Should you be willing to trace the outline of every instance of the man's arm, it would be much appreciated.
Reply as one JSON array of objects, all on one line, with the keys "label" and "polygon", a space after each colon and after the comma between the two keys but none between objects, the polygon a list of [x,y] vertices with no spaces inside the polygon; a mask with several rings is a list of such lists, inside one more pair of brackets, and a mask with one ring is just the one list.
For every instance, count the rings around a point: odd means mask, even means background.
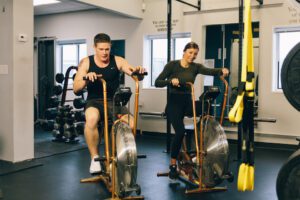
[{"label": "man's arm", "polygon": [[115,56],[116,63],[119,70],[123,71],[125,73],[130,76],[132,73],[133,72],[138,70],[140,74],[141,73],[144,73],[145,69],[141,67],[136,67],[136,68],[130,65],[124,58],[117,56]]},{"label": "man's arm", "polygon": [[83,81],[83,77],[85,77],[87,75],[89,63],[88,57],[87,57],[83,59],[82,59],[79,64],[77,73],[76,74],[73,84],[73,89],[74,93],[78,93],[79,92],[86,87],[87,82],[84,79]]}]

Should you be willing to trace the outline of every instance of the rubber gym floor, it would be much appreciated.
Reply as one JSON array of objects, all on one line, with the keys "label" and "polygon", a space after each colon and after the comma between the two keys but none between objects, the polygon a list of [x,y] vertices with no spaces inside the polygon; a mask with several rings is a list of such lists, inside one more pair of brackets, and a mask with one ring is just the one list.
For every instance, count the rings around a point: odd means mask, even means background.
[{"label": "rubber gym floor", "polygon": [[[255,150],[255,188],[253,192],[238,192],[236,187],[237,171],[239,164],[236,160],[236,144],[230,141],[230,167],[235,177],[234,183],[223,182],[222,185],[227,186],[228,190],[224,192],[207,193],[187,195],[185,193],[185,185],[182,183],[176,187],[170,186],[168,177],[156,177],[157,172],[163,172],[168,171],[169,155],[163,152],[165,149],[165,138],[151,134],[137,135],[137,146],[139,154],[146,154],[147,158],[138,160],[138,183],[141,187],[142,193],[147,200],[194,200],[198,199],[205,200],[213,200],[218,199],[227,200],[277,200],[275,188],[277,175],[280,168],[295,149],[293,146],[285,146],[285,148],[280,148],[272,145],[258,144]],[[101,200],[111,197],[102,183],[80,183],[81,178],[91,177],[88,171],[90,160],[88,150],[86,146],[77,149],[47,156],[42,156],[31,161],[35,163],[33,166],[0,174],[0,188],[3,194],[2,200],[84,200]],[[40,139],[35,139],[35,147],[42,141],[37,134],[45,136],[51,146],[50,134],[38,132],[35,137]],[[72,145],[70,144],[61,144],[64,145]],[[103,148],[102,144],[99,149]],[[83,138],[80,139],[84,142]]]}]

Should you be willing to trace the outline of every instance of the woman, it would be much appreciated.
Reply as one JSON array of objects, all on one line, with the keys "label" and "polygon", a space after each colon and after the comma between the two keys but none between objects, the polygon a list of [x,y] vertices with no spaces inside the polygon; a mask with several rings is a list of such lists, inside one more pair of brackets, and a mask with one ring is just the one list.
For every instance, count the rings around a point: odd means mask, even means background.
[{"label": "woman", "polygon": [[225,68],[214,69],[208,68],[201,64],[192,62],[196,59],[199,51],[198,45],[194,42],[189,42],[185,47],[183,51],[183,58],[179,60],[170,61],[164,68],[162,72],[158,77],[155,82],[155,87],[164,87],[170,84],[171,85],[170,90],[169,99],[167,103],[167,114],[170,121],[175,131],[175,136],[172,143],[171,150],[171,156],[169,177],[172,179],[176,179],[178,175],[177,172],[177,164],[176,166],[177,159],[181,146],[185,131],[183,119],[188,110],[191,110],[192,105],[190,88],[185,86],[185,83],[188,82],[194,83],[195,79],[198,74],[217,76],[222,74],[225,78],[229,73],[229,70]]}]

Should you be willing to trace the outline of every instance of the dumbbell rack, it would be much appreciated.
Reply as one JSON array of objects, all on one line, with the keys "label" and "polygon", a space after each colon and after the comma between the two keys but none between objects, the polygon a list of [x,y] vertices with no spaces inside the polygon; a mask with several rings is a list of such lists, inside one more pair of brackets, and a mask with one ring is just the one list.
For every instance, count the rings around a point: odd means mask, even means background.
[{"label": "dumbbell rack", "polygon": [[63,106],[65,104],[66,100],[67,91],[73,90],[72,91],[74,90],[69,88],[68,87],[68,82],[70,78],[69,76],[71,71],[72,70],[76,70],[77,72],[78,68],[79,67],[74,66],[70,66],[67,70],[64,78],[63,93],[62,92],[61,106]]},{"label": "dumbbell rack", "polygon": [[[73,89],[68,87],[69,79],[71,78],[70,76],[70,72],[75,69],[77,73],[77,71],[78,67],[74,66],[70,66],[67,70],[63,79],[64,79],[63,87],[60,105],[61,108],[59,108],[61,112],[65,112],[61,114],[61,118],[62,122],[60,122],[60,127],[53,131],[54,138],[55,137],[52,141],[57,142],[63,142],[72,144],[80,142],[78,141],[80,140],[76,139],[76,134],[72,136],[72,132],[74,131],[74,127],[72,127],[73,122],[74,122],[72,110],[73,109],[71,106],[71,110],[68,111],[69,108],[65,111],[64,107],[66,107],[65,103],[73,101],[74,100],[66,100],[67,92],[69,91],[73,91]],[[69,135],[70,136],[65,136],[66,131],[68,131]],[[67,116],[67,115],[71,115],[72,116]],[[65,128],[68,127],[70,128]],[[69,130],[64,130],[67,129]]]}]

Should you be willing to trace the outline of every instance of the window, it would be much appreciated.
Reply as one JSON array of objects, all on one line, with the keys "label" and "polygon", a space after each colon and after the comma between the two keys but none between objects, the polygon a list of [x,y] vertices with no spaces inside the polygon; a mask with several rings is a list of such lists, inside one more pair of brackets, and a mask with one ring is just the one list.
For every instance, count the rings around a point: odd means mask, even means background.
[{"label": "window", "polygon": [[[79,63],[81,59],[87,56],[87,46],[85,40],[74,40],[70,41],[60,41],[58,42],[57,55],[57,72],[65,74],[67,70],[70,66],[78,66]],[[73,69],[70,73],[69,77],[72,77],[75,72]],[[69,78],[68,84],[72,84],[74,80],[70,79]]]},{"label": "window", "polygon": [[274,31],[274,53],[273,72],[273,91],[281,91],[282,88],[281,83],[281,69],[285,58],[289,52],[296,44],[300,42],[300,27],[283,27],[281,28],[275,28]]},{"label": "window", "polygon": [[[144,87],[148,88],[153,87],[156,79],[163,69],[167,62],[167,39],[165,35],[163,36],[149,36],[147,37],[148,49],[146,52],[148,52],[149,57],[147,66],[150,66],[148,70],[150,73],[149,79],[145,81]],[[175,60],[183,58],[182,57],[184,47],[187,43],[191,41],[190,34],[184,33],[182,34],[177,34],[172,36],[171,41],[171,60]]]}]

